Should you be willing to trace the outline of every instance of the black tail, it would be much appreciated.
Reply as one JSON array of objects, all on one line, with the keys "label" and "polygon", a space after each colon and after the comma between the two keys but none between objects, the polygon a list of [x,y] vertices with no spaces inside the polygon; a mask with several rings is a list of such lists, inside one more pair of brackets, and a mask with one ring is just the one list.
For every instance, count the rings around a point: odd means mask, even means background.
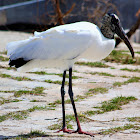
[{"label": "black tail", "polygon": [[23,58],[19,58],[15,60],[11,60],[11,58],[9,63],[10,67],[13,66],[16,66],[14,67],[18,68],[24,65],[28,62],[32,60],[24,60]]}]

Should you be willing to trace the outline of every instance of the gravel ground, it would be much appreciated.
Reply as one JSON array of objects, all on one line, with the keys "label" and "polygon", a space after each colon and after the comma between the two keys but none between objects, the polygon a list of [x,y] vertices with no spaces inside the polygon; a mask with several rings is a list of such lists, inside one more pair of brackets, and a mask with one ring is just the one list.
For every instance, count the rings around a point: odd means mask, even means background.
[{"label": "gravel ground", "polygon": [[[45,137],[34,137],[30,139],[62,140],[83,140],[81,139],[90,140],[94,139],[97,140],[118,140],[139,140],[140,138],[140,82],[135,82],[123,85],[119,87],[114,87],[113,84],[115,82],[123,82],[127,80],[132,77],[140,77],[140,72],[134,72],[119,70],[123,68],[136,69],[140,69],[140,65],[131,65],[115,63],[105,62],[104,63],[110,66],[107,68],[100,68],[96,67],[92,68],[87,66],[83,66],[75,65],[73,75],[78,76],[78,79],[73,79],[73,86],[74,96],[80,95],[83,96],[87,93],[89,89],[93,89],[99,87],[108,89],[107,93],[100,93],[89,96],[76,102],[77,111],[81,114],[89,110],[97,110],[93,107],[100,105],[102,101],[108,101],[116,97],[123,96],[127,97],[132,95],[138,99],[122,106],[121,105],[121,110],[109,111],[102,114],[98,114],[87,116],[86,121],[80,123],[84,131],[89,131],[95,134],[94,138],[88,136],[76,134],[72,134],[54,133],[58,130],[50,130],[48,127],[54,124],[58,124],[62,118],[61,108],[61,104],[57,104],[56,107],[53,107],[54,110],[37,110],[30,112],[25,119],[15,119],[11,117],[0,122],[0,139],[8,139],[12,138],[15,139],[21,135],[29,134],[32,131],[38,131],[45,132]],[[57,84],[49,83],[44,82],[44,80],[60,81],[63,79],[58,75],[40,75],[33,73],[20,73],[12,69],[7,69],[8,65],[8,61],[0,61],[0,74],[7,74],[13,77],[26,77],[32,80],[23,80],[19,81],[15,79],[11,78],[4,77],[0,77],[0,101],[8,101],[0,104],[0,117],[5,115],[9,113],[20,111],[27,110],[35,106],[39,106],[44,107],[51,103],[55,102],[56,100],[60,100],[60,89],[61,85]],[[13,41],[18,40],[25,39],[33,35],[28,33],[13,32],[7,31],[0,31],[0,36],[1,40],[0,45],[0,52],[3,52],[7,43]],[[13,96],[15,92],[21,90],[32,90],[36,87],[43,87],[44,89],[43,94],[35,95],[28,94],[17,97]],[[136,129],[133,127],[129,129],[117,131],[117,130],[112,133],[106,134],[101,134],[102,131],[117,127],[122,127],[129,124],[131,124],[138,127],[139,129]],[[63,72],[55,69],[37,69],[37,71],[43,71],[47,73],[54,73],[58,74]],[[66,104],[66,114],[73,114],[71,104]],[[111,74],[115,76],[115,77],[101,75],[97,74],[93,75],[89,74],[97,72],[99,73],[103,72]],[[134,50],[140,52],[140,44],[133,44]],[[124,44],[120,44],[117,50],[127,50],[127,48]],[[136,117],[139,118],[139,121],[129,121],[128,118]],[[76,128],[76,123],[72,121],[70,123],[73,127],[74,131]],[[67,93],[68,89],[66,86],[66,99],[68,99],[68,95]],[[0,54],[1,56],[6,57],[6,54]],[[12,102],[16,99],[19,102]],[[139,56],[138,52],[136,55]]]}]

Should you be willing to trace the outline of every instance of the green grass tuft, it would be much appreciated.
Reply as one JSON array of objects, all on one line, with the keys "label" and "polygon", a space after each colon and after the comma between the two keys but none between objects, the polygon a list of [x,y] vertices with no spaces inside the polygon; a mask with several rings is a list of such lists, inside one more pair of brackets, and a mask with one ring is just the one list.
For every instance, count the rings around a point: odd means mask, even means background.
[{"label": "green grass tuft", "polygon": [[38,102],[40,101],[34,99],[29,102]]},{"label": "green grass tuft", "polygon": [[31,112],[32,112],[36,110],[47,110],[49,108],[46,106],[34,106],[26,111]]},{"label": "green grass tuft", "polygon": [[[39,74],[39,75],[57,75],[61,77],[63,77],[63,74],[59,74],[60,73],[56,74],[56,73],[47,73],[43,71],[40,71],[40,72],[30,72],[30,73]],[[81,78],[81,77],[78,76],[72,76],[72,79],[78,79]],[[69,75],[68,74],[66,74],[66,78],[69,78]],[[49,82],[51,83],[51,80],[48,81]],[[46,80],[47,81],[47,80]]]},{"label": "green grass tuft", "polygon": [[106,93],[108,92],[108,89],[106,88],[100,87],[96,87],[98,88],[90,89],[89,90],[85,95],[90,96],[100,93],[103,93],[101,94]]},{"label": "green grass tuft", "polygon": [[28,73],[32,73],[40,75],[55,75],[55,73],[47,73],[44,71],[38,71],[40,72],[37,71],[35,72],[30,72]]},{"label": "green grass tuft", "polygon": [[140,124],[140,117],[128,117],[127,120],[131,122],[139,122]]},{"label": "green grass tuft", "polygon": [[136,52],[134,52],[140,54],[140,51]]},{"label": "green grass tuft", "polygon": [[1,66],[0,64],[0,68],[8,70],[12,70],[10,69],[17,70],[15,69],[17,68],[13,67]]},{"label": "green grass tuft", "polygon": [[127,80],[128,81],[121,82],[117,82],[113,83],[114,88],[115,87],[118,86],[119,87],[123,85],[129,84],[130,83],[139,82],[140,81],[140,77],[133,77]]},{"label": "green grass tuft", "polygon": [[5,115],[0,116],[0,122],[4,121],[8,119],[18,120],[22,120],[27,118],[30,112],[32,112],[36,110],[54,110],[54,108],[45,106],[33,106],[33,107],[26,110],[13,112],[5,114]]},{"label": "green grass tuft", "polygon": [[48,129],[52,130],[56,130],[59,129],[59,131],[62,127],[62,123],[57,124],[59,123],[48,126]]},{"label": "green grass tuft", "polygon": [[96,87],[98,88],[90,89],[89,88],[89,92],[96,93],[104,93],[108,92],[108,89],[100,87]]},{"label": "green grass tuft", "polygon": [[139,126],[131,124],[126,124],[126,125],[118,127],[108,129],[101,132],[99,133],[105,135],[112,134],[122,131],[132,129],[139,130],[140,128]]},{"label": "green grass tuft", "polygon": [[[61,85],[62,83],[62,81],[57,81],[59,80],[56,81],[48,80],[43,81],[49,83],[57,84]],[[66,80],[65,83],[65,85],[68,85],[69,84]]]},{"label": "green grass tuft", "polygon": [[1,56],[0,55],[0,60],[3,61],[8,61],[9,59],[9,58]]},{"label": "green grass tuft", "polygon": [[40,137],[45,135],[45,132],[43,132],[39,130],[33,130],[35,131],[31,131],[28,135],[29,136],[33,136]]},{"label": "green grass tuft", "polygon": [[[48,80],[43,81],[49,83],[57,84],[61,85],[62,83],[62,81],[57,81],[59,80],[56,81]],[[68,85],[68,82],[66,81],[65,80],[65,84]]]},{"label": "green grass tuft", "polygon": [[91,67],[96,67],[105,68],[109,67],[109,66],[101,62],[76,62],[75,64],[88,66]]},{"label": "green grass tuft", "polygon": [[119,97],[113,98],[112,100],[108,101],[106,101],[102,102],[100,107],[95,107],[99,109],[100,109],[104,112],[107,112],[117,110],[121,110],[121,106],[127,104],[131,101],[137,100],[138,99],[132,96],[125,97],[121,96]]},{"label": "green grass tuft", "polygon": [[127,104],[131,101],[137,100],[138,99],[132,96],[125,97],[121,96],[119,97],[117,97],[112,99],[108,101],[105,101],[101,103],[101,106],[99,106],[93,107],[100,110],[94,110],[96,111],[90,110],[89,110],[85,112],[84,113],[84,114],[89,116],[97,114],[103,114],[103,113],[112,111],[117,110],[121,110],[121,106]]},{"label": "green grass tuft", "polygon": [[18,112],[14,112],[8,113],[4,115],[0,116],[0,122],[4,121],[11,118],[11,119],[18,120],[22,120],[26,118],[27,118],[28,112],[26,111],[16,111]]},{"label": "green grass tuft", "polygon": [[124,68],[120,69],[120,70],[132,72],[140,72],[140,69],[133,69]]},{"label": "green grass tuft", "polygon": [[38,87],[34,88],[34,89],[30,91],[31,90],[23,90],[15,91],[14,94],[15,97],[19,97],[23,95],[24,94],[25,95],[26,94],[35,95],[39,95],[43,94],[44,87]]},{"label": "green grass tuft", "polygon": [[112,67],[109,69],[117,69],[113,67]]},{"label": "green grass tuft", "polygon": [[18,102],[23,100],[14,99],[12,101],[11,99],[7,99],[1,98],[0,103],[0,105],[7,103],[14,102]]},{"label": "green grass tuft", "polygon": [[[62,129],[62,123],[59,123],[55,124],[48,126],[48,129],[53,130],[57,130],[58,128],[58,130]],[[67,123],[67,129],[73,129],[73,128],[71,124]]]},{"label": "green grass tuft", "polygon": [[115,87],[118,86],[119,87],[123,85],[125,83],[121,82],[117,82],[113,83],[114,88]]},{"label": "green grass tuft", "polygon": [[126,78],[131,78],[125,75],[123,75],[119,77]]},{"label": "green grass tuft", "polygon": [[105,112],[98,110],[95,111],[89,110],[83,113],[86,115],[91,116],[97,114],[101,114]]},{"label": "green grass tuft", "polygon": [[117,50],[113,50],[109,56],[104,59],[106,62],[112,62],[124,64],[140,64],[140,58],[138,57],[136,57],[134,61],[134,59],[132,59],[131,55],[130,55],[123,51]]},{"label": "green grass tuft", "polygon": [[[84,114],[78,114],[79,121],[81,122],[85,122],[91,119],[87,118]],[[75,122],[75,116],[73,115],[66,115],[66,122],[68,123],[72,121]]]},{"label": "green grass tuft", "polygon": [[[74,99],[75,103],[76,102],[80,100],[87,98],[84,96],[77,95]],[[52,103],[47,104],[51,106],[56,106],[57,104],[61,104],[62,103],[61,100],[57,100]],[[71,102],[70,98],[69,100],[68,98],[66,101],[65,99],[65,104],[70,104]]]},{"label": "green grass tuft", "polygon": [[[83,77],[76,76],[72,76],[72,79],[78,79]],[[62,77],[63,77],[63,74],[54,74],[59,76]],[[69,74],[66,74],[66,78],[69,78]]]},{"label": "green grass tuft", "polygon": [[137,82],[139,82],[140,78],[140,77],[133,77],[128,80],[123,83],[125,84]]},{"label": "green grass tuft", "polygon": [[16,77],[6,74],[4,74],[0,73],[0,77],[3,78],[8,78],[19,81],[34,81],[32,79],[25,77]]},{"label": "green grass tuft", "polygon": [[104,76],[114,77],[116,76],[108,73],[102,72],[97,72],[91,73],[93,72],[89,73],[93,75],[99,74],[97,75]]},{"label": "green grass tuft", "polygon": [[45,132],[38,130],[33,130],[35,131],[31,130],[31,132],[26,134],[22,134],[15,137],[10,137],[17,140],[28,140],[30,138],[43,137],[47,137],[50,135],[46,135]]}]

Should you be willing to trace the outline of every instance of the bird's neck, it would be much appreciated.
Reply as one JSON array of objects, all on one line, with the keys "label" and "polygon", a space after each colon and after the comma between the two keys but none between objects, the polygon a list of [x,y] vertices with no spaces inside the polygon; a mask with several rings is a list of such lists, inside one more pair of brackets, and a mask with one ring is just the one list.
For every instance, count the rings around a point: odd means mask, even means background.
[{"label": "bird's neck", "polygon": [[111,27],[108,27],[104,25],[102,25],[100,29],[102,34],[105,35],[103,36],[110,39],[114,39],[114,34],[110,28]]}]

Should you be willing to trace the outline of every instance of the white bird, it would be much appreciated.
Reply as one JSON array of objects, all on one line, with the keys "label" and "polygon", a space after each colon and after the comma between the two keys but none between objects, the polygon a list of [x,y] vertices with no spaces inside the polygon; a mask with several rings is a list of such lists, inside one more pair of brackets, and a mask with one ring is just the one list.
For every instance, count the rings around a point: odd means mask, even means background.
[{"label": "white bird", "polygon": [[63,69],[64,73],[63,72],[63,77],[61,89],[62,106],[63,124],[61,131],[69,133],[72,133],[72,131],[66,128],[65,118],[65,114],[64,97],[65,93],[64,89],[65,81],[66,71],[69,70],[69,88],[68,92],[71,100],[75,116],[77,124],[77,131],[73,131],[81,134],[85,134],[93,136],[91,133],[82,131],[78,118],[76,109],[73,97],[72,84],[72,69],[73,65],[78,59],[82,58],[91,59],[94,61],[98,61],[103,59],[109,55],[114,48],[115,44],[114,36],[115,32],[120,38],[124,40],[125,43],[128,47],[133,57],[134,57],[134,53],[133,49],[124,32],[122,27],[121,27],[119,18],[114,14],[109,13],[104,16],[102,20],[102,24],[101,28],[92,23],[88,22],[79,22],[58,26],[42,32],[35,32],[33,37],[25,40],[21,41],[12,42],[7,45],[7,51],[10,59],[9,64],[11,66],[15,66],[20,71],[27,71],[31,69],[36,67],[40,68],[45,67],[51,67]]}]

